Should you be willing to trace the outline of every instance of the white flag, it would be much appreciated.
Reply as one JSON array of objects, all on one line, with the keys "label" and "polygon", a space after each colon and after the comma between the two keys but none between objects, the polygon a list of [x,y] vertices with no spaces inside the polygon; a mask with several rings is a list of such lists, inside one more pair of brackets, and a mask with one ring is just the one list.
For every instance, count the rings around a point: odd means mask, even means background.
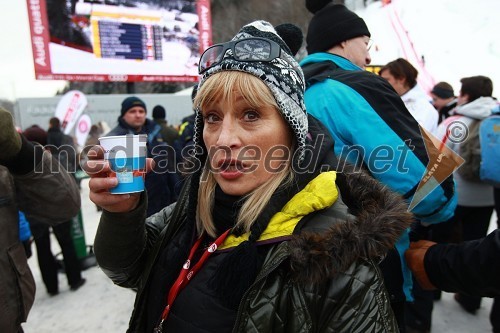
[{"label": "white flag", "polygon": [[61,122],[61,129],[65,134],[69,134],[72,129],[75,125],[79,117],[87,105],[87,100],[85,96],[81,91],[73,90],[68,92],[62,97],[57,106],[55,113],[55,117],[59,118]]},{"label": "white flag", "polygon": [[91,127],[91,119],[89,115],[85,114],[83,114],[78,120],[75,130],[75,134],[77,142],[80,147],[84,146]]}]

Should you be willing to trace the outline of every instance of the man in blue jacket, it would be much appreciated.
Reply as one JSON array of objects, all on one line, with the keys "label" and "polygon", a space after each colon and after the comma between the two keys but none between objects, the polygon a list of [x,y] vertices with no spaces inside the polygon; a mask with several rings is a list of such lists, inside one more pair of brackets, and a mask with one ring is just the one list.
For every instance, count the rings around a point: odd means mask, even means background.
[{"label": "man in blue jacket", "polygon": [[[305,101],[308,112],[323,122],[329,130],[335,141],[334,149],[337,155],[357,163],[368,170],[375,178],[403,196],[410,203],[426,170],[429,160],[425,144],[417,122],[410,114],[401,99],[389,84],[382,78],[364,70],[365,66],[371,62],[369,51],[371,45],[370,32],[362,19],[344,6],[325,1],[306,0],[306,6],[314,15],[309,24],[306,40],[309,55],[300,63],[304,71],[307,83]],[[404,332],[404,301],[413,301],[411,274],[405,262],[404,253],[409,246],[409,229],[400,239],[396,246],[397,251],[386,257],[381,266],[400,329]],[[456,196],[451,175],[410,210],[420,222],[427,224],[443,222],[452,217],[456,204]]]},{"label": "man in blue jacket", "polygon": [[111,136],[132,134],[136,135],[141,134],[148,134],[147,146],[148,152],[148,157],[155,159],[155,168],[145,176],[145,187],[149,197],[147,212],[147,216],[152,215],[171,203],[177,201],[177,195],[175,190],[176,184],[180,181],[175,169],[175,153],[174,149],[163,141],[161,134],[161,127],[152,120],[146,117],[147,111],[146,105],[143,100],[135,96],[131,96],[124,99],[121,105],[121,114],[118,120],[118,125],[105,136]]}]

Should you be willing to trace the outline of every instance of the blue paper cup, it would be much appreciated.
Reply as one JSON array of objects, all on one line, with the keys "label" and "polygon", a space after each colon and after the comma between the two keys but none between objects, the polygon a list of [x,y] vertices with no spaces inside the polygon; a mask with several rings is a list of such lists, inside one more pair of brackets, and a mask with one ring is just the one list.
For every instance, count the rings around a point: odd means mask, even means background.
[{"label": "blue paper cup", "polygon": [[112,172],[109,176],[118,178],[118,185],[110,190],[110,193],[117,194],[134,193],[144,191],[144,184],[145,166],[147,151],[146,142],[147,144],[147,135],[143,134],[139,135],[131,135],[102,137],[98,139],[104,150],[104,158],[109,161]]}]

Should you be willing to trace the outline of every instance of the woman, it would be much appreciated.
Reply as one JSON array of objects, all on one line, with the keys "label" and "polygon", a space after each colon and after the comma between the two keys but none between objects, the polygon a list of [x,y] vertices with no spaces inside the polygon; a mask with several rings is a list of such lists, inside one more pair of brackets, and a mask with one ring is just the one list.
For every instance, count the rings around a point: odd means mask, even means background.
[{"label": "woman", "polygon": [[439,119],[439,114],[430,102],[429,98],[417,83],[417,79],[418,73],[417,69],[406,60],[402,58],[398,58],[382,67],[379,72],[379,75],[388,81],[401,98],[410,113],[424,129],[431,133],[435,133]]},{"label": "woman", "polygon": [[232,41],[210,47],[200,59],[201,82],[194,104],[197,108],[194,140],[195,146],[194,163],[186,164],[191,170],[178,202],[145,220],[146,195],[111,196],[107,191],[116,184],[114,178],[104,178],[108,167],[101,161],[91,161],[95,170],[101,170],[90,181],[91,199],[104,208],[94,245],[97,258],[101,267],[115,283],[138,291],[129,332],[304,332],[319,331],[368,332],[393,332],[397,329],[376,263],[394,243],[398,236],[412,221],[403,201],[363,173],[338,174],[332,170],[337,164],[333,151],[333,143],[326,130],[313,118],[306,115],[303,100],[304,87],[303,74],[293,56],[302,43],[300,30],[288,24],[273,28],[268,22],[256,21],[242,28]]}]

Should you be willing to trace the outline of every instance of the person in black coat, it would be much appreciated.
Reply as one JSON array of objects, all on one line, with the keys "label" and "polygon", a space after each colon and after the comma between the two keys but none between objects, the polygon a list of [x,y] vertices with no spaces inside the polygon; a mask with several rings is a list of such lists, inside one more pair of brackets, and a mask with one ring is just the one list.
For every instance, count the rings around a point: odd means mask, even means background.
[{"label": "person in black coat", "polygon": [[463,242],[459,244],[439,244],[424,240],[412,243],[404,255],[417,280],[424,289],[439,289],[449,292],[461,292],[480,296],[491,297],[500,296],[500,229],[496,229],[486,237],[481,239]]},{"label": "person in black coat", "polygon": [[[72,218],[55,226],[50,226],[34,218],[28,220],[30,225],[37,251],[37,257],[42,278],[48,294],[52,296],[59,294],[59,283],[58,272],[60,265],[53,253],[51,247],[51,229],[61,249],[66,277],[71,291],[77,291],[86,281],[82,276],[82,270],[79,259],[76,252],[71,234],[72,222]],[[70,136],[63,133],[60,126],[60,120],[56,117],[52,117],[49,121],[49,128],[47,132],[39,127],[33,126],[27,129],[24,134],[27,139],[45,145],[45,149],[51,152],[51,153],[68,172],[77,183],[74,176],[76,165],[76,149]]]},{"label": "person in black coat", "polygon": [[12,114],[0,106],[0,230],[0,297],[0,332],[24,332],[20,324],[26,321],[34,301],[36,285],[27,260],[25,249],[19,237],[19,210],[23,211],[28,219],[36,219],[48,225],[56,225],[65,221],[77,213],[81,204],[81,198],[76,184],[68,173],[61,168],[61,172],[52,172],[58,163],[50,154],[44,154],[40,146],[30,143],[26,137],[16,131]]},{"label": "person in black coat", "polygon": [[500,332],[500,229],[496,229],[484,238],[465,242],[458,244],[439,244],[429,241],[423,240],[411,243],[410,249],[406,251],[405,256],[409,266],[422,288],[427,289],[439,289],[449,292],[457,292],[477,296],[494,297],[495,299],[491,310],[490,317],[494,332]]}]

